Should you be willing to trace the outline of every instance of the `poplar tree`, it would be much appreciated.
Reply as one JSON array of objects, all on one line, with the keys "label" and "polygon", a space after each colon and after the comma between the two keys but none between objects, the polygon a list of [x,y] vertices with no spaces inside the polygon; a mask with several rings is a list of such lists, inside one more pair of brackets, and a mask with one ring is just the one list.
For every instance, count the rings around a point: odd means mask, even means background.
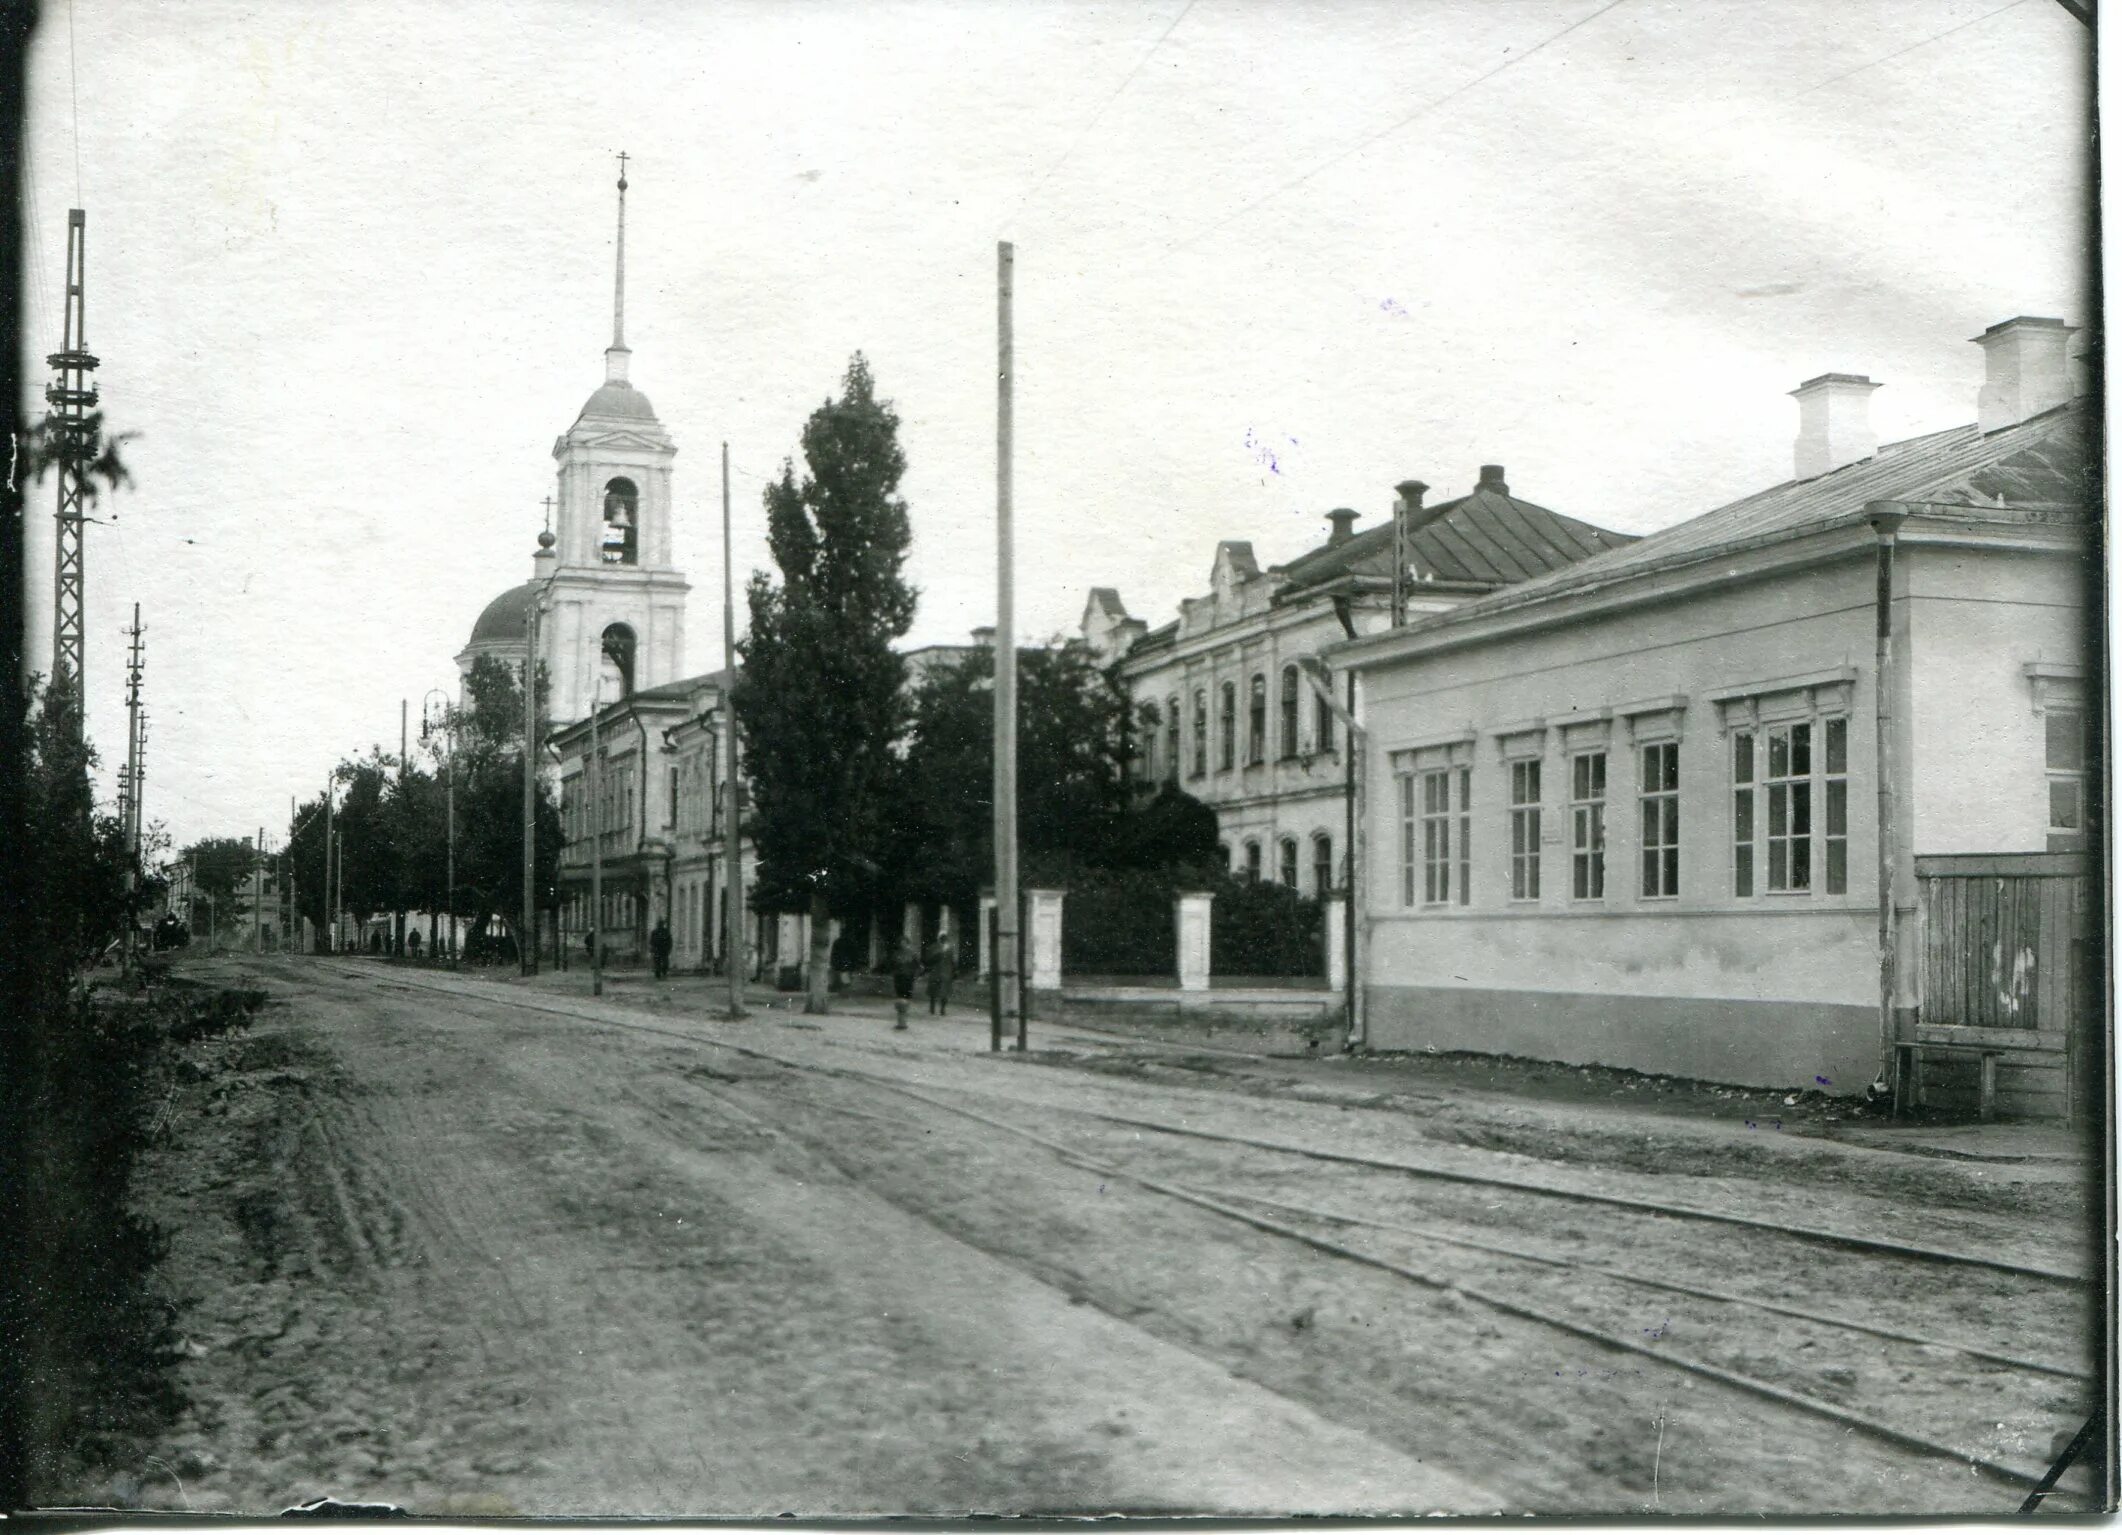
[{"label": "poplar tree", "polygon": [[905,467],[895,410],[877,397],[868,363],[859,352],[851,360],[838,398],[829,398],[812,414],[801,435],[805,469],[800,482],[791,460],[764,492],[770,551],[780,578],[756,571],[748,584],[749,628],[731,701],[741,729],[753,795],[753,837],[760,856],[759,896],[762,910],[808,909],[811,924],[806,1012],[828,1012],[832,913],[861,901],[876,886],[895,743],[905,722],[904,662],[893,646],[911,626],[917,594],[902,577],[910,536],[908,509],[897,493]]}]

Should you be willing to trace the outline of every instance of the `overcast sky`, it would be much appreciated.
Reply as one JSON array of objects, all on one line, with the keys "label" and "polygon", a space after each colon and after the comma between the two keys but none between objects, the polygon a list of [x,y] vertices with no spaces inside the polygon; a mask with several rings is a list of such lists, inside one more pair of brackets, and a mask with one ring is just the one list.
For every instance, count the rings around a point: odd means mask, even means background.
[{"label": "overcast sky", "polygon": [[[399,701],[455,682],[452,659],[485,601],[528,575],[558,436],[599,381],[610,324],[615,152],[630,152],[628,322],[634,376],[677,441],[675,549],[692,582],[687,669],[721,663],[718,442],[732,445],[738,577],[766,560],[758,492],[859,347],[902,414],[921,606],[912,642],[953,642],[994,614],[994,243],[1017,242],[1019,616],[1031,634],[1071,629],[1096,583],[1155,625],[1205,584],[1217,538],[1248,538],[1267,564],[1320,540],[1327,509],[1348,504],[1371,526],[1408,476],[1454,496],[1497,461],[1518,495],[1613,528],[1649,531],[1789,476],[1795,384],[1828,369],[1870,373],[1885,439],[1972,420],[1984,326],[2022,312],[2086,321],[2087,31],[2051,0],[1404,0],[662,4],[49,0],[32,71],[29,354],[54,350],[68,205],[89,210],[89,341],[139,483],[88,536],[90,728],[113,765],[122,758],[123,627],[136,599],[149,629],[149,808],[178,838],[285,829],[289,793],[312,794],[337,756],[396,741]],[[32,519],[32,654],[49,655],[49,510]]]}]

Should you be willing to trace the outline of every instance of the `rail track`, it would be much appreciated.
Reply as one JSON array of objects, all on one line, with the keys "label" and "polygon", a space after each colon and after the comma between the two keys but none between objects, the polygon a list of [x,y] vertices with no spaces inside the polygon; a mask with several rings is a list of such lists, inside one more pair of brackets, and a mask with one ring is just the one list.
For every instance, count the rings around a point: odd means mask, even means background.
[{"label": "rail track", "polygon": [[1146,1190],[1340,1260],[1386,1273],[1427,1289],[1449,1292],[1507,1316],[1539,1325],[1767,1400],[1912,1453],[1951,1462],[2004,1486],[2031,1490],[2043,1485],[2044,1469],[1980,1455],[1822,1398],[1598,1326],[1519,1297],[1353,1244],[1353,1233],[1376,1233],[1651,1290],[1759,1310],[1783,1318],[1979,1362],[1995,1370],[2085,1382],[2095,1377],[2086,1369],[1924,1336],[1879,1324],[1516,1245],[1485,1241],[1450,1231],[1376,1219],[1154,1177],[969,1105],[971,1098],[1020,1115],[1029,1110],[1126,1129],[1445,1184],[1733,1227],[1904,1263],[1983,1270],[2043,1286],[2084,1286],[2085,1276],[2056,1268],[1815,1226],[1781,1223],[1689,1206],[1345,1152],[956,1087],[946,1100],[890,1072],[792,1058],[772,1050],[540,998],[484,995],[470,987],[328,964],[330,972],[383,988],[424,991],[487,1008],[544,1013],[873,1087],[1030,1144],[1071,1167]]}]

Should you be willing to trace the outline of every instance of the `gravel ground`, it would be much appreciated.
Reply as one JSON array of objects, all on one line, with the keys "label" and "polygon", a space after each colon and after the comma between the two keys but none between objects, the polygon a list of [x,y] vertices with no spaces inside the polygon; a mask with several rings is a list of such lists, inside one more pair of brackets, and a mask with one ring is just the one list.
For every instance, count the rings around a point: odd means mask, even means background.
[{"label": "gravel ground", "polygon": [[[278,960],[255,967],[276,1000],[250,1032],[202,1046],[151,1169],[149,1211],[174,1233],[165,1279],[185,1318],[187,1420],[109,1483],[45,1500],[264,1513],[320,1493],[397,1502],[424,1514],[724,1515],[1021,1512],[1997,1513],[2019,1492],[1659,1363],[1659,1349],[1718,1363],[1991,1457],[2038,1466],[2084,1416],[2080,1384],[1451,1246],[1441,1236],[1516,1246],[2070,1363],[2090,1323],[2080,1291],[1833,1251],[1792,1239],[1150,1134],[1082,1118],[1082,1108],[1543,1184],[1656,1199],[2067,1266],[2080,1255],[2086,1185],[2046,1167],[1963,1166],[1623,1105],[1485,1094],[1412,1075],[1142,1050],[1081,1032],[1041,1029],[1042,1055],[987,1057],[983,1020],[926,1021],[892,1036],[876,1010],[709,1025],[682,992],[632,988],[593,1004],[562,976],[536,986]],[[723,1039],[805,1066],[878,1075],[1062,1143],[1108,1166],[1230,1195],[1313,1207],[1305,1228],[1441,1280],[1421,1287],[1093,1172],[883,1086],[700,1046]],[[1485,1289],[1646,1340],[1651,1355],[1623,1353],[1480,1304]],[[555,1006],[668,1031],[647,1036],[535,1009]],[[1428,1238],[1349,1226],[1324,1214],[1423,1228]]]}]

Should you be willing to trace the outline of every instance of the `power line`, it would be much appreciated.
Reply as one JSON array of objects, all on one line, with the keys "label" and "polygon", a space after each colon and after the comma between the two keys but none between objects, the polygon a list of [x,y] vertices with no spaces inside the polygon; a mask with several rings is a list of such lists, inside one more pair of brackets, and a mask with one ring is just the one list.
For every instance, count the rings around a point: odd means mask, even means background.
[{"label": "power line", "polygon": [[1187,248],[1286,192],[1367,149],[1518,64],[1620,5],[1624,0],[1608,0],[1596,10],[1567,25],[1529,49],[1404,116],[1369,137],[1315,165],[1184,240],[1167,247],[1168,251]]},{"label": "power line", "polygon": [[1152,57],[1189,14],[1197,0],[1186,0],[1178,14],[1142,55],[1127,75],[1071,140],[1062,153],[1023,195],[1002,226],[1005,232],[1036,194],[1068,160],[1115,103],[1130,87]]},{"label": "power line", "polygon": [[2010,0],[2007,4],[1931,35],[1877,58],[1832,76],[1785,100],[1790,101],[1798,100],[1864,71],[1884,64],[2025,4],[2028,0]]}]

